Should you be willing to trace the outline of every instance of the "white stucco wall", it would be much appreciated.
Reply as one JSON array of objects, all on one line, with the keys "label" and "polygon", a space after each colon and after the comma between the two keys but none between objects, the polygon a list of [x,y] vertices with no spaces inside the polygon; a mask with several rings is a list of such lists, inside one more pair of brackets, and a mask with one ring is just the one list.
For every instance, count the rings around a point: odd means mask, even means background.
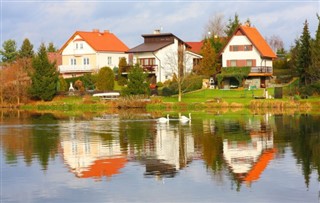
[{"label": "white stucco wall", "polygon": [[[81,39],[80,35],[76,35],[73,40],[71,40],[67,46],[66,46],[62,52],[62,66],[64,70],[67,70],[69,67],[71,71],[73,69],[80,70],[85,69],[92,70],[96,72],[101,68],[107,66],[111,68],[118,67],[119,61],[121,57],[125,57],[128,62],[128,54],[124,53],[112,52],[96,52],[89,44],[84,41],[78,40],[76,39]],[[89,64],[84,67],[83,60],[85,58],[89,58]],[[76,60],[76,65],[71,66],[70,62],[71,58]],[[111,57],[111,62],[109,65],[108,61],[108,57]],[[78,44],[77,46],[76,48],[76,44]]]},{"label": "white stucco wall", "polygon": [[[62,53],[62,56],[79,54],[94,54],[95,52],[96,51],[92,49],[91,46],[84,41],[74,41],[82,38],[78,35],[76,35],[74,39],[69,42],[69,43],[64,49]],[[82,43],[83,45],[83,49],[80,49],[80,44]],[[78,49],[76,49],[76,44],[78,44]]]},{"label": "white stucco wall", "polygon": [[226,47],[225,48],[222,57],[222,65],[223,67],[227,67],[227,61],[230,60],[245,60],[247,59],[252,60],[256,60],[256,66],[272,66],[272,60],[263,60],[261,59],[259,51],[253,46],[253,47],[252,51],[230,51],[230,46],[235,45],[252,45],[252,44],[246,36],[233,36]]},{"label": "white stucco wall", "polygon": [[[179,40],[175,39],[173,44],[172,44],[161,49],[155,52],[137,53],[134,54],[133,61],[134,64],[137,63],[139,58],[155,58],[155,64],[159,67],[154,71],[156,72],[157,82],[163,82],[169,79],[172,79],[173,74],[177,72],[178,68],[178,41]],[[200,58],[202,57],[198,55],[187,51],[185,53],[185,68],[186,68],[185,72],[188,73],[192,71],[193,65],[193,58]]]},{"label": "white stucco wall", "polygon": [[[120,59],[120,58],[125,57],[128,63],[128,54],[124,53],[120,53],[104,52],[99,52],[97,53],[96,54],[97,61],[96,65],[98,69],[106,66],[110,67],[112,70],[114,67],[118,67]],[[111,57],[111,62],[109,65],[108,62],[108,57]]]}]

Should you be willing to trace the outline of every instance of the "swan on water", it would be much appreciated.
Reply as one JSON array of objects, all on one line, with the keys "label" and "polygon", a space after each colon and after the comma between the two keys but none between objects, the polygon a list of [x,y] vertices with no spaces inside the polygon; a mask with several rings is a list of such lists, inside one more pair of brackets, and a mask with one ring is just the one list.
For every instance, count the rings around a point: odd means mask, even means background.
[{"label": "swan on water", "polygon": [[181,116],[179,120],[183,122],[184,121],[190,121],[191,119],[191,113],[189,113],[189,117],[183,116]]},{"label": "swan on water", "polygon": [[170,119],[169,120],[169,115],[168,113],[166,118],[164,117],[159,118],[158,121],[164,123],[169,121]]}]

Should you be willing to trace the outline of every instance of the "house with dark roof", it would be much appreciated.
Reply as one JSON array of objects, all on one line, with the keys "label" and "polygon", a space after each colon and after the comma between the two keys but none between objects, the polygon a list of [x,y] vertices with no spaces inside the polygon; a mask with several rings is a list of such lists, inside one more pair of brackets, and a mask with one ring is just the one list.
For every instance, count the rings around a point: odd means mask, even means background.
[{"label": "house with dark roof", "polygon": [[160,30],[156,30],[153,34],[145,34],[141,36],[145,39],[143,43],[127,51],[127,53],[132,54],[132,59],[131,64],[139,64],[145,69],[143,70],[148,70],[149,75],[153,76],[155,78],[155,82],[163,82],[167,80],[172,78],[174,74],[177,74],[179,65],[182,65],[183,73],[187,73],[191,72],[195,61],[194,59],[202,58],[200,54],[190,51],[191,46],[176,36],[171,33],[161,33]]},{"label": "house with dark roof", "polygon": [[[272,63],[276,56],[276,55],[266,41],[255,27],[251,27],[250,25],[240,25],[235,31],[233,35],[227,42],[221,53],[222,59],[222,73],[226,69],[230,67],[235,67],[239,68],[250,67],[249,72],[247,76],[243,82],[245,86],[254,86],[263,88],[267,87],[270,80],[273,74],[273,68]],[[236,86],[243,86],[233,77],[225,77],[223,80],[223,84],[224,88],[228,88],[233,85]]]},{"label": "house with dark roof", "polygon": [[98,72],[100,68],[107,66],[111,68],[117,67],[119,63],[120,58],[125,57],[128,61],[128,54],[124,52],[128,51],[128,47],[114,34],[107,30],[101,32],[95,28],[92,32],[84,31],[76,31],[67,41],[58,52],[62,55],[62,63],[59,67],[60,74],[62,74],[64,78],[81,76],[85,73],[91,73]]}]

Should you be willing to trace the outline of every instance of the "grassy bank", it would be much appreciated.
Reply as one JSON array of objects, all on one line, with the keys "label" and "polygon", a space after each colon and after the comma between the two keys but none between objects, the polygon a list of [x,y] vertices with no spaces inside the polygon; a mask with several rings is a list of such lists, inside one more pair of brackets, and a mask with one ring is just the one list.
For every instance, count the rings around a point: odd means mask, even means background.
[{"label": "grassy bank", "polygon": [[[290,109],[294,109],[298,111],[320,111],[320,97],[311,97],[307,99],[301,99],[294,97],[285,97],[281,99],[256,99],[253,97],[259,97],[263,96],[263,89],[259,89],[251,91],[243,89],[227,90],[209,89],[205,89],[183,94],[182,102],[178,102],[177,96],[167,97],[151,97],[149,101],[142,97],[134,96],[124,98],[123,96],[118,100],[106,101],[102,101],[97,98],[90,96],[85,96],[55,97],[53,101],[49,102],[34,102],[21,106],[20,109],[31,110],[74,111],[87,111],[96,112],[114,108],[124,109],[129,108],[139,108],[146,109],[149,111],[195,111],[215,109],[241,109],[245,108],[250,109],[272,109],[277,110]],[[273,96],[274,89],[269,87],[268,91],[269,95]]]}]

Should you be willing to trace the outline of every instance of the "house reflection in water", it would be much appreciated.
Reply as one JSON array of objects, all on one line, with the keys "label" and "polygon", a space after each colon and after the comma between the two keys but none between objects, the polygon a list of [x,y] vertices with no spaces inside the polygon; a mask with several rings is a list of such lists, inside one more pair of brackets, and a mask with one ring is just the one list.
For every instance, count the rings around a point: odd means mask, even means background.
[{"label": "house reflection in water", "polygon": [[190,126],[183,126],[177,122],[172,122],[169,124],[157,123],[157,129],[154,142],[154,149],[148,153],[148,157],[144,160],[146,167],[145,177],[154,177],[158,179],[174,177],[177,172],[185,167],[194,157],[195,153],[194,144],[194,140],[192,135]]},{"label": "house reflection in water", "polygon": [[257,181],[260,177],[260,176],[267,166],[269,162],[273,159],[276,151],[273,145],[273,131],[267,128],[268,120],[268,116],[266,119],[262,120],[258,123],[253,124],[249,122],[248,127],[250,130],[250,140],[240,141],[234,141],[226,139],[223,142],[223,155],[225,160],[230,168],[231,172],[235,175],[236,179],[241,182],[245,182],[249,187],[253,181]]},{"label": "house reflection in water", "polygon": [[109,128],[115,128],[117,124],[116,120],[112,119],[107,123],[103,123],[103,126],[97,122],[76,122],[72,120],[66,123],[62,123],[61,131],[60,135],[61,139],[61,148],[64,161],[70,169],[70,171],[80,178],[94,178],[100,181],[104,176],[109,178],[112,176],[119,173],[120,169],[124,167],[127,161],[126,156],[122,153],[120,148],[119,139],[112,139],[112,143],[108,144],[102,138],[99,133],[101,131],[110,125]]}]

